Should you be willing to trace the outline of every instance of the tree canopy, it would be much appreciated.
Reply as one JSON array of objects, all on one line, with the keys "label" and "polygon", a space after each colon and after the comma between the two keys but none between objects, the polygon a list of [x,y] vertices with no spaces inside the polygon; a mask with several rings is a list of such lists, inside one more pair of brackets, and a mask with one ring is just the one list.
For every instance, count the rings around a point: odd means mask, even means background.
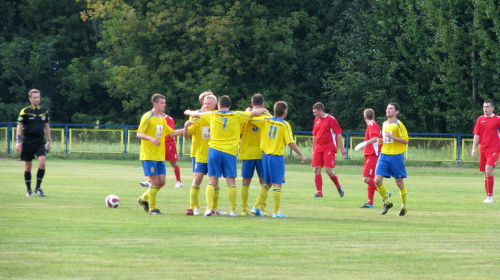
[{"label": "tree canopy", "polygon": [[53,122],[74,123],[137,124],[141,115],[151,108],[150,99],[153,93],[163,93],[167,98],[167,111],[181,126],[184,119],[183,110],[199,108],[198,94],[210,89],[218,96],[226,94],[232,98],[234,110],[248,107],[251,96],[258,91],[265,96],[267,107],[271,109],[274,102],[284,99],[289,105],[288,118],[295,130],[310,130],[312,126],[312,105],[318,101],[324,103],[327,111],[336,117],[345,131],[357,131],[365,129],[361,114],[365,108],[373,108],[379,121],[384,120],[386,103],[397,102],[401,107],[400,117],[411,132],[470,133],[485,100],[498,101],[500,85],[500,3],[492,0],[433,1],[429,0],[329,1],[254,1],[92,0],[81,1],[25,0],[5,0],[0,2],[0,121],[15,121],[20,109],[28,104],[27,93],[31,87],[42,90],[42,104],[50,109]]}]

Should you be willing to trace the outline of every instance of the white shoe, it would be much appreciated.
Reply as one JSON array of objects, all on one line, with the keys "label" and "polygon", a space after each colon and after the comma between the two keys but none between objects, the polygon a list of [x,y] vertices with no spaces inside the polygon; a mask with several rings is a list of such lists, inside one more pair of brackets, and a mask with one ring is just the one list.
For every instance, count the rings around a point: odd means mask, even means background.
[{"label": "white shoe", "polygon": [[201,212],[200,208],[194,208],[193,215],[195,215],[196,216],[201,214]]},{"label": "white shoe", "polygon": [[205,217],[210,216],[212,216],[212,212],[214,211],[210,210],[206,210],[204,214]]},{"label": "white shoe", "polygon": [[182,187],[182,183],[179,181],[177,181],[174,187],[177,188],[181,188]]},{"label": "white shoe", "polygon": [[227,215],[228,213],[223,211],[219,208],[215,211],[217,215]]},{"label": "white shoe", "polygon": [[482,202],[485,203],[493,203],[493,196],[487,196],[487,198]]},{"label": "white shoe", "polygon": [[150,187],[150,183],[147,181],[143,182],[140,182],[140,185],[144,187],[148,187],[149,188]]},{"label": "white shoe", "polygon": [[238,216],[237,213],[231,211],[229,215],[231,216],[229,217],[237,217]]}]

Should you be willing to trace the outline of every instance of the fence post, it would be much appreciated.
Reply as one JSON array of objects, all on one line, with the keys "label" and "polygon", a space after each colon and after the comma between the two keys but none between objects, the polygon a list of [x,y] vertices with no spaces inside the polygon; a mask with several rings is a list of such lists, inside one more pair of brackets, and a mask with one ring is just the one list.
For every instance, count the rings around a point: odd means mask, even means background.
[{"label": "fence post", "polygon": [[126,125],[124,129],[124,154],[127,154],[128,142],[128,126]]},{"label": "fence post", "polygon": [[457,144],[457,164],[459,165],[461,161],[461,135],[458,135]]},{"label": "fence post", "polygon": [[179,158],[182,159],[183,155],[183,135],[180,135],[178,140],[179,144]]},{"label": "fence post", "polygon": [[9,123],[7,125],[7,153],[10,154],[12,142],[11,139],[12,141],[12,125],[13,124]]},{"label": "fence post", "polygon": [[[345,159],[348,160],[349,158],[349,150],[350,144],[349,146],[350,140],[350,133],[346,133],[346,140],[344,144],[344,145],[346,149],[346,155]],[[336,141],[336,139],[333,140]]]},{"label": "fence post", "polygon": [[64,128],[65,147],[65,153],[68,154],[69,152],[68,146],[69,144],[69,130],[68,125],[65,125]]}]

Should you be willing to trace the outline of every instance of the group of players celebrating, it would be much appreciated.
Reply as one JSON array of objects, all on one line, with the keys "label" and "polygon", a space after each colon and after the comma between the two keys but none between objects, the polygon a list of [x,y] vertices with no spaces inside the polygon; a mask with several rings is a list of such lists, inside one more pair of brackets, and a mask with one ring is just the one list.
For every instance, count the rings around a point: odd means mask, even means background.
[{"label": "group of players celebrating", "polygon": [[[285,119],[288,113],[288,105],[283,101],[278,101],[274,105],[272,116],[265,107],[263,94],[253,94],[250,107],[245,111],[231,111],[231,98],[226,95],[217,99],[210,91],[200,94],[199,98],[202,108],[196,111],[188,110],[184,112],[190,118],[185,123],[183,129],[176,130],[167,124],[164,118],[166,102],[164,95],[156,94],[152,97],[153,109],[142,116],[136,135],[141,139],[140,157],[145,175],[149,177],[149,189],[137,200],[146,212],[152,214],[162,214],[156,206],[156,194],[165,183],[165,155],[169,153],[165,148],[165,137],[174,137],[182,134],[186,137],[191,137],[191,152],[193,175],[193,181],[190,193],[190,205],[185,215],[201,215],[200,194],[202,178],[208,174],[208,183],[206,187],[206,207],[203,216],[228,215],[219,208],[219,178],[223,176],[227,181],[229,204],[229,216],[234,217],[238,216],[236,209],[237,191],[236,185],[237,169],[237,156],[242,160],[241,215],[270,216],[277,218],[288,217],[280,211],[282,185],[285,181],[285,171],[284,148],[286,144],[296,152],[304,163],[307,159],[294,141],[292,129]],[[373,208],[373,198],[375,191],[379,192],[385,203],[381,214],[386,214],[393,205],[383,182],[383,177],[394,177],[400,190],[402,205],[399,215],[403,217],[406,213],[407,192],[403,180],[406,176],[403,156],[409,139],[406,127],[396,118],[399,111],[399,105],[391,102],[387,107],[386,113],[388,120],[384,123],[382,134],[374,119],[374,112],[370,109],[365,110],[364,115],[367,126],[364,145],[365,162],[363,174],[364,180],[367,184],[368,201],[361,208]],[[344,197],[344,191],[335,172],[335,155],[339,149],[344,157],[346,152],[341,134],[342,130],[337,121],[332,115],[326,113],[322,103],[318,102],[312,106],[315,118],[313,128],[313,148],[312,165],[314,169],[316,192],[315,197],[323,197],[321,171],[323,167],[335,186],[340,196]],[[256,170],[259,178],[260,187],[254,206],[249,208],[249,187]],[[266,209],[268,194],[272,188],[273,211],[269,215]]]},{"label": "group of players celebrating", "polygon": [[[250,107],[245,111],[231,111],[231,97],[224,95],[218,99],[210,91],[200,94],[201,109],[195,111],[187,110],[183,113],[190,117],[182,129],[175,130],[173,119],[165,114],[166,98],[160,94],[154,94],[151,100],[153,108],[142,116],[136,135],[141,140],[140,157],[145,175],[150,180],[141,184],[149,188],[137,201],[148,214],[163,214],[156,206],[156,195],[165,184],[166,171],[165,160],[170,161],[177,179],[176,187],[182,187],[174,138],[178,136],[191,137],[191,150],[193,181],[190,192],[190,205],[185,215],[201,215],[200,196],[200,186],[204,176],[208,174],[208,184],[206,188],[206,208],[203,216],[228,215],[219,208],[219,177],[224,176],[227,180],[231,218],[237,216],[236,209],[237,190],[235,180],[237,173],[237,155],[242,161],[241,174],[242,178],[241,199],[242,215],[270,216],[277,218],[287,218],[280,210],[282,185],[285,181],[285,170],[284,149],[286,144],[298,154],[303,164],[306,158],[294,141],[292,129],[285,119],[288,113],[287,102],[279,101],[274,104],[272,116],[266,108],[262,94],[253,94]],[[367,184],[368,201],[359,208],[373,208],[374,193],[378,192],[383,200],[382,215],[386,214],[393,205],[391,197],[383,182],[383,178],[395,177],[402,204],[398,216],[405,216],[407,212],[407,189],[404,182],[407,175],[403,160],[409,139],[408,133],[402,122],[397,117],[401,107],[396,103],[389,103],[386,108],[386,119],[381,129],[375,121],[375,112],[371,109],[364,110],[364,119],[367,125],[364,141],[356,146],[355,150],[363,149],[365,158],[362,180]],[[42,197],[47,196],[41,189],[41,183],[45,174],[46,151],[50,150],[52,141],[49,124],[49,111],[40,105],[41,92],[35,88],[29,91],[30,106],[22,109],[18,121],[16,137],[16,150],[21,153],[21,160],[25,162],[24,175],[28,197],[32,197],[31,182],[32,159],[38,157],[38,167],[35,194]],[[321,169],[324,169],[335,185],[340,196],[344,197],[344,191],[335,172],[335,156],[339,148],[344,157],[346,152],[341,134],[342,130],[334,117],[326,112],[322,103],[318,102],[313,105],[314,122],[313,127],[313,153],[311,163],[314,169],[315,197],[323,197]],[[479,170],[484,173],[484,185],[487,196],[483,203],[493,203],[494,170],[500,153],[500,117],[494,114],[494,103],[486,100],[483,104],[483,114],[476,121],[473,131],[474,137],[471,156],[475,157],[479,146]],[[256,170],[258,175],[260,186],[256,201],[251,209],[248,204],[250,183]],[[273,208],[271,215],[266,212],[268,194],[272,187]]]}]

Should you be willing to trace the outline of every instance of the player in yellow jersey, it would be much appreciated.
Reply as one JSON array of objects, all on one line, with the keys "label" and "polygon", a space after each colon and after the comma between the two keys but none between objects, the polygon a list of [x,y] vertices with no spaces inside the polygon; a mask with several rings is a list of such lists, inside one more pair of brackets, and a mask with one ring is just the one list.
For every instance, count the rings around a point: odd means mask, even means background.
[{"label": "player in yellow jersey", "polygon": [[387,121],[383,123],[382,134],[383,139],[380,139],[383,143],[382,149],[377,164],[375,172],[375,182],[378,191],[384,200],[384,207],[381,213],[383,215],[387,213],[389,209],[393,207],[391,200],[383,181],[384,177],[390,178],[391,176],[394,177],[399,191],[402,203],[402,207],[398,215],[403,217],[407,212],[407,189],[404,183],[404,178],[408,178],[404,164],[404,153],[409,140],[409,137],[406,128],[401,121],[397,119],[400,108],[397,103],[388,103],[386,110]]},{"label": "player in yellow jersey", "polygon": [[[200,186],[204,176],[208,171],[207,159],[208,157],[208,142],[210,139],[210,124],[205,120],[190,118],[185,124],[185,128],[184,137],[192,137],[192,150],[196,153],[192,154],[193,166],[193,183],[190,194],[190,206],[185,215],[200,215],[200,205],[199,201],[200,193]],[[216,97],[212,94],[202,97],[204,98],[202,112],[207,112],[214,111],[217,103]],[[216,186],[216,190],[214,196],[214,210],[217,215],[227,215],[227,213],[218,208],[218,186]]]},{"label": "player in yellow jersey", "polygon": [[[241,199],[242,209],[242,216],[250,215],[248,208],[249,189],[255,169],[259,178],[260,186],[269,189],[270,186],[264,184],[262,161],[262,151],[260,147],[261,129],[250,121],[244,125],[242,132],[240,144],[239,157],[242,161],[241,173],[242,179]],[[252,95],[251,104],[253,110],[264,108],[264,96],[259,93]],[[263,215],[267,215],[264,210],[267,199],[267,196],[265,201],[263,201],[261,208]],[[270,114],[264,113],[263,115],[271,116]]]},{"label": "player in yellow jersey", "polygon": [[229,189],[230,214],[231,218],[237,216],[236,211],[236,200],[237,192],[235,183],[236,171],[236,157],[238,149],[241,131],[241,124],[249,121],[252,116],[257,116],[268,110],[262,109],[252,111],[254,112],[231,111],[231,100],[229,96],[225,95],[218,99],[218,106],[219,110],[213,112],[202,114],[194,111],[186,110],[184,114],[194,117],[198,117],[202,120],[207,120],[210,124],[210,134],[208,160],[208,167],[209,183],[206,190],[207,208],[204,216],[210,216],[215,214],[213,208],[215,187],[219,185],[219,177],[225,176]]},{"label": "player in yellow jersey", "polygon": [[[288,217],[280,212],[281,192],[282,185],[285,181],[284,178],[285,172],[284,149],[285,143],[300,156],[302,164],[306,161],[306,158],[296,144],[293,138],[293,132],[288,122],[284,120],[287,115],[287,104],[283,101],[279,101],[274,104],[274,117],[260,117],[251,121],[262,129],[260,145],[263,152],[262,158],[264,173],[264,183],[273,185],[273,218],[284,218]],[[259,207],[261,203],[267,195],[268,189],[261,187],[259,191],[259,195],[254,208],[252,208],[251,213],[257,216],[263,216]]]},{"label": "player in yellow jersey", "polygon": [[161,214],[160,210],[156,208],[156,194],[165,184],[166,169],[165,166],[165,135],[175,137],[183,133],[183,129],[173,131],[164,118],[164,112],[166,105],[166,97],[158,93],[153,95],[152,100],[153,109],[142,116],[137,132],[137,137],[141,139],[140,156],[145,176],[149,176],[150,185],[147,191],[138,199],[138,203],[142,206],[147,213],[156,215]]}]

